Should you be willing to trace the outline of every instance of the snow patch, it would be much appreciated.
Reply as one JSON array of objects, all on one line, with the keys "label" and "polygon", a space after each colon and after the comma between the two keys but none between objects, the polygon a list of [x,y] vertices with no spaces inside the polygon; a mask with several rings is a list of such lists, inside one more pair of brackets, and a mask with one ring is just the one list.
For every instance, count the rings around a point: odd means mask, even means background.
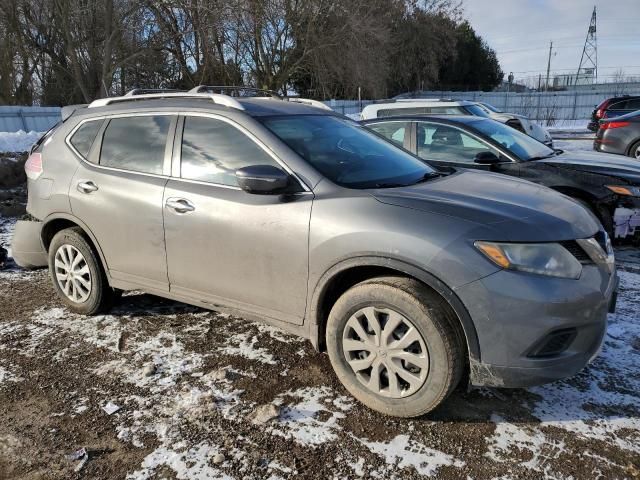
[{"label": "snow patch", "polygon": [[43,133],[32,131],[27,133],[21,130],[17,132],[0,132],[0,152],[22,152],[29,151],[32,145],[39,140]]},{"label": "snow patch", "polygon": [[357,439],[373,452],[383,457],[388,465],[394,468],[408,468],[413,467],[418,474],[431,477],[437,473],[438,469],[444,466],[453,466],[459,468],[463,467],[465,463],[443,452],[427,447],[421,443],[414,440],[410,439],[408,435],[398,435],[389,442],[371,442],[361,439]]},{"label": "snow patch", "polygon": [[3,383],[12,382],[19,382],[25,379],[16,374],[13,367],[5,368],[7,367],[0,366],[0,387]]},{"label": "snow patch", "polygon": [[[291,397],[301,399],[298,403],[284,407],[281,411],[280,420],[277,426],[271,429],[272,433],[287,438],[292,438],[299,444],[310,446],[315,446],[323,443],[337,440],[337,433],[341,428],[338,421],[345,417],[345,413],[352,408],[351,399],[341,396],[336,396],[333,390],[325,385],[320,387],[309,387],[286,393],[278,397],[274,403],[282,403],[285,397]],[[328,417],[325,421],[315,418],[321,413]]]},{"label": "snow patch", "polygon": [[241,356],[248,359],[258,361],[262,363],[274,365],[278,363],[270,353],[266,349],[259,347],[255,347],[258,340],[256,336],[252,336],[247,333],[239,333],[229,337],[226,346],[218,349],[219,352],[229,355],[236,356]]},{"label": "snow patch", "polygon": [[544,464],[551,460],[557,459],[565,448],[564,442],[549,440],[540,429],[529,426],[520,426],[507,422],[503,418],[493,414],[490,420],[496,423],[496,429],[493,436],[489,441],[489,450],[485,455],[497,462],[510,462],[519,457],[522,451],[529,451],[532,459],[519,464],[524,468],[545,474],[545,476],[551,475],[549,467]]},{"label": "snow patch", "polygon": [[163,446],[156,449],[144,459],[141,469],[127,476],[127,480],[145,480],[156,477],[155,470],[163,466],[174,471],[177,479],[194,480],[232,480],[233,478],[216,468],[212,467],[209,463],[213,456],[220,452],[218,448],[205,442],[199,444],[187,449],[184,441],[169,447]]}]

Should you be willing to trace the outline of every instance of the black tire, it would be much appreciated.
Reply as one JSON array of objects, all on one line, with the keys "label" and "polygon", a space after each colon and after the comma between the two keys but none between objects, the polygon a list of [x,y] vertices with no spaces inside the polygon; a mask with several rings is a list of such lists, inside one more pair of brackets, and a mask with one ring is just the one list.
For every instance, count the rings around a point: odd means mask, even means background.
[{"label": "black tire", "polygon": [[640,141],[637,141],[631,146],[628,152],[628,156],[637,159],[636,154],[635,152],[639,150],[640,150]]},{"label": "black tire", "polygon": [[[327,349],[333,367],[340,381],[353,396],[369,408],[390,416],[413,417],[428,413],[441,404],[459,383],[466,363],[466,348],[463,335],[454,313],[442,297],[416,280],[399,277],[378,277],[358,284],[348,290],[337,300],[329,315],[326,334]],[[393,398],[375,393],[361,382],[347,361],[342,345],[343,334],[350,318],[361,309],[371,306],[395,311],[411,321],[420,334],[428,352],[429,365],[426,380],[415,392],[401,398]]]},{"label": "black tire", "polygon": [[[92,315],[108,310],[117,296],[116,292],[110,287],[97,253],[86,239],[82,230],[78,227],[73,227],[58,232],[51,241],[48,252],[49,271],[54,288],[59,297],[69,310],[79,314]],[[70,245],[79,251],[83,256],[89,271],[91,284],[87,300],[80,302],[75,302],[64,293],[56,277],[55,256],[59,248],[64,245]]]}]

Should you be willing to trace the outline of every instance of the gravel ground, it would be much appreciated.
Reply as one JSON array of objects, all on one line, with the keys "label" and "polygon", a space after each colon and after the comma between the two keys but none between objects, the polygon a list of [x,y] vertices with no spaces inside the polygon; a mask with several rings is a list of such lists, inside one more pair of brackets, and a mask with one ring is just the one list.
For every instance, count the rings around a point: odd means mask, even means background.
[{"label": "gravel ground", "polygon": [[[385,417],[360,406],[337,382],[326,355],[315,352],[309,344],[277,329],[136,292],[126,294],[109,315],[86,318],[68,312],[57,301],[46,271],[25,272],[11,265],[0,276],[0,479],[287,479],[362,478],[395,479],[432,477],[446,479],[553,479],[640,478],[640,255],[635,247],[618,248],[621,288],[617,314],[609,315],[609,327],[602,354],[580,374],[568,380],[527,390],[458,389],[439,410],[423,418],[407,420]],[[4,191],[4,213],[0,212],[0,244],[6,242],[13,228],[15,207],[25,202],[23,189]],[[89,452],[86,462],[65,457],[83,447]],[[103,408],[110,403],[120,408],[109,415]]]}]

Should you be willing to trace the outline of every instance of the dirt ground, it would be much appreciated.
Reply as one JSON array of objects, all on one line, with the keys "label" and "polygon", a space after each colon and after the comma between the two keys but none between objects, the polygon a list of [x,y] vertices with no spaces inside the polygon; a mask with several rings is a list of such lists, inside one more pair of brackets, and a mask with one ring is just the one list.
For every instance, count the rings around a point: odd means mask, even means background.
[{"label": "dirt ground", "polygon": [[[338,383],[326,355],[315,352],[309,344],[274,328],[136,292],[126,294],[108,316],[80,317],[60,307],[45,269],[29,273],[11,265],[0,273],[0,479],[319,479],[350,478],[405,479],[429,477],[447,479],[598,479],[640,479],[640,255],[635,247],[618,248],[621,287],[618,311],[612,315],[602,354],[582,373],[565,381],[526,390],[458,389],[440,409],[423,418],[404,420],[382,416],[356,403]],[[24,189],[13,189],[0,193],[0,244],[7,243],[24,198]],[[83,446],[89,451],[86,463],[66,457]],[[260,418],[255,409],[272,404],[275,418]],[[110,415],[102,409],[111,401],[120,408]]]}]

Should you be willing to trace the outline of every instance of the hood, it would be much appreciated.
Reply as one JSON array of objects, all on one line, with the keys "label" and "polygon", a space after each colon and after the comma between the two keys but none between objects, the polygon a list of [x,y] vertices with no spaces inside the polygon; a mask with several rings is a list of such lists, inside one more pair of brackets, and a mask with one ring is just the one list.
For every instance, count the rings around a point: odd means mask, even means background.
[{"label": "hood", "polygon": [[559,241],[593,236],[599,229],[599,224],[593,215],[580,205],[569,198],[543,186],[503,175],[486,172],[460,169],[454,174],[408,187],[372,190],[370,192],[379,202],[427,212],[456,217],[488,227],[495,232],[495,238],[488,238],[485,240],[518,241]]},{"label": "hood", "polygon": [[547,159],[537,160],[542,162],[560,167],[566,168],[623,179],[631,184],[640,185],[640,161],[625,156],[596,152],[581,151],[579,152],[565,152],[559,155]]},{"label": "hood", "polygon": [[491,114],[491,118],[506,124],[509,120],[516,119],[520,122],[525,132],[530,136],[543,143],[548,143],[552,141],[552,137],[546,129],[536,123],[531,121],[528,117],[518,114],[501,112],[500,114],[495,112]]}]

